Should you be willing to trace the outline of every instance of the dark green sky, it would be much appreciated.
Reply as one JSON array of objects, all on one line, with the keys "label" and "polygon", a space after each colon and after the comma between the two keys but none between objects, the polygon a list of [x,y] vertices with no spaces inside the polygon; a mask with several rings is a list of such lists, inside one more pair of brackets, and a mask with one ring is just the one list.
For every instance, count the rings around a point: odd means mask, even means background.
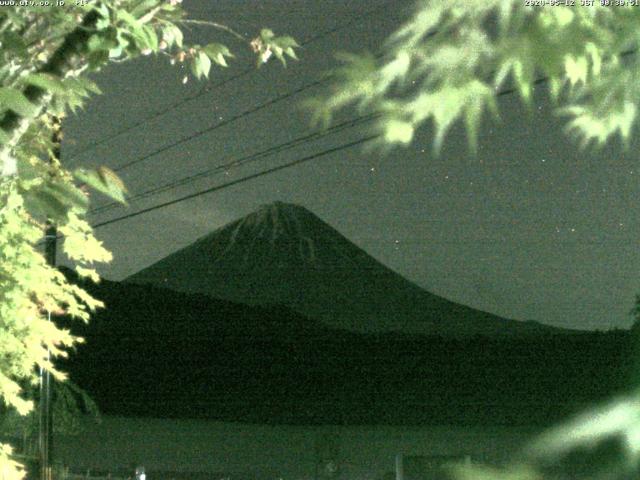
[{"label": "dark green sky", "polygon": [[[438,159],[432,155],[430,128],[423,128],[411,147],[386,154],[355,147],[332,155],[99,229],[98,234],[115,255],[113,264],[101,270],[107,278],[121,279],[264,203],[280,200],[304,205],[379,260],[426,289],[453,300],[511,318],[532,319],[560,326],[603,329],[628,326],[635,293],[640,293],[637,206],[640,170],[634,141],[626,153],[616,142],[598,151],[582,151],[562,132],[563,120],[554,115],[543,85],[536,93],[533,111],[527,113],[513,94],[500,97],[501,123],[485,119],[477,158],[468,153],[463,128],[453,128]],[[402,22],[410,2],[351,1],[229,1],[185,0],[192,18],[209,19],[228,24],[250,37],[264,26],[292,35],[302,42],[321,34],[300,52],[301,60],[285,69],[274,63],[243,74],[252,64],[249,50],[229,37],[221,37],[239,56],[228,70],[212,72],[211,91],[104,143],[93,144],[199,92],[205,83],[181,82],[183,72],[163,59],[145,58],[134,63],[112,66],[96,78],[106,94],[93,100],[82,113],[67,120],[63,156],[69,164],[86,163],[118,167],[205,128],[218,124],[318,79],[323,72],[336,64],[331,55],[338,50],[378,50],[384,37]],[[320,90],[311,87],[120,171],[133,194],[243,157],[310,133],[308,118],[298,107],[300,101]],[[92,218],[100,222],[321,151],[364,136],[368,127],[364,125],[207,177],[133,203],[128,209],[110,209]],[[220,41],[219,33],[197,27],[191,33],[198,42]],[[322,35],[326,31],[347,24],[344,28]]]}]

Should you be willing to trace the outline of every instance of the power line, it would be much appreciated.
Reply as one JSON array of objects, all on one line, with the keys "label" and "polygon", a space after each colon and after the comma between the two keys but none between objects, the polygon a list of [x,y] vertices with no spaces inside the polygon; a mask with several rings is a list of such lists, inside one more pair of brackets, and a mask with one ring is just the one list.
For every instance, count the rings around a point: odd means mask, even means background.
[{"label": "power line", "polygon": [[[232,161],[161,185],[132,196],[127,199],[129,201],[136,201],[181,186],[191,183],[199,179],[208,177],[218,173],[242,166],[290,149],[307,144],[325,137],[370,121],[380,116],[377,112],[349,120],[333,126],[327,130],[316,132],[303,136],[294,139],[252,154],[240,158]],[[100,213],[120,205],[118,202],[112,202],[87,212],[90,214]]]},{"label": "power line", "polygon": [[192,133],[179,139],[171,143],[158,148],[138,158],[125,163],[113,169],[115,172],[119,172],[159,154],[172,149],[177,146],[190,141],[206,133],[209,133],[277,103],[288,98],[290,98],[304,91],[326,82],[332,78],[330,75],[326,77],[307,83],[299,87],[292,91],[276,96],[265,102],[242,112],[228,119]]},{"label": "power line", "polygon": [[280,95],[228,119],[183,137],[176,141],[156,149],[138,158],[125,163],[113,169],[116,173],[144,161],[150,158],[203,135],[209,133],[254,113],[265,108],[320,84],[327,80],[315,80],[285,94]]},{"label": "power line", "polygon": [[[227,188],[259,177],[316,159],[332,153],[352,147],[381,137],[381,134],[375,134],[322,151],[282,165],[246,176],[239,179],[216,186],[191,194],[186,195],[172,200],[151,206],[141,210],[92,225],[92,228],[96,229],[111,224],[134,217],[190,199]],[[500,91],[496,95],[497,97],[507,95],[515,92],[516,88],[511,88]],[[547,76],[535,80],[534,84],[539,84],[548,80]],[[378,114],[370,114],[373,116]]]},{"label": "power line", "polygon": [[130,161],[113,169],[115,172],[119,172],[132,166],[142,162],[150,158],[203,135],[214,131],[263,109],[304,91],[329,81],[332,77],[327,75],[327,77],[307,83],[293,90],[281,95],[275,97],[263,103],[242,112],[228,119],[187,135],[176,141],[158,148],[136,159]]},{"label": "power line", "polygon": [[[346,144],[327,150],[287,163],[283,165],[252,174],[230,182],[165,202],[125,215],[93,225],[93,228],[98,228],[123,220],[130,218],[193,198],[220,190],[265,175],[287,168],[321,157],[328,154],[376,139],[381,137],[381,134],[377,134],[368,136]],[[321,81],[316,81],[298,88],[294,91],[283,96],[291,96],[305,89],[323,82]],[[496,93],[496,97],[504,96],[516,92],[517,88],[507,88]],[[195,138],[215,128],[215,126],[189,136],[189,140]],[[534,80],[533,84],[538,85],[548,81],[548,77],[541,77]],[[269,151],[281,147],[282,146],[271,147],[264,151],[253,155],[264,155]],[[628,55],[636,52],[634,51],[626,51],[621,55]],[[250,111],[246,111],[238,116],[248,115]],[[273,99],[266,103],[275,103],[276,99]],[[197,177],[204,172],[200,172],[192,177]],[[262,106],[258,106],[253,109],[265,108]],[[180,140],[176,143],[181,143],[187,140]],[[437,34],[437,31],[431,34],[433,35]],[[233,121],[232,118],[226,122]]]},{"label": "power line", "polygon": [[[114,168],[114,172],[119,172],[125,169],[142,162],[154,156],[169,150],[177,146],[190,141],[206,133],[212,132],[227,125],[281,101],[291,97],[311,88],[317,86],[330,80],[333,76],[329,76],[316,80],[303,85],[292,91],[275,97],[267,101],[228,119],[205,128],[188,135],[176,141],[156,149],[136,159]],[[429,34],[430,37],[438,33],[437,31]],[[382,56],[379,53],[376,57]]]},{"label": "power line", "polygon": [[[210,193],[254,179],[287,168],[316,159],[329,154],[379,138],[383,135],[381,134],[374,134],[318,153],[307,156],[291,162],[243,177],[239,179],[216,186],[191,194],[186,195],[170,201],[160,203],[141,210],[92,225],[93,228],[98,228],[123,220],[131,218],[193,198]],[[509,88],[496,93],[497,97],[504,96],[516,92],[516,88]],[[532,82],[537,85],[548,81],[548,77],[541,77]]]},{"label": "power line", "polygon": [[[199,130],[176,141],[159,148],[143,156],[126,163],[113,169],[118,172],[150,158],[158,154],[199,137],[254,113],[287,98],[291,97],[308,89],[325,82],[326,78],[305,84],[290,92],[277,96],[266,102],[256,106],[224,121],[203,129]],[[515,92],[515,87],[498,92],[495,96],[503,96]],[[189,177],[185,177],[184,180],[200,178],[207,175],[204,171]],[[548,77],[537,78],[533,83],[536,85],[546,82]],[[114,204],[109,205],[95,209],[92,213],[95,213]],[[268,151],[277,147],[272,147],[266,151],[254,155],[264,155]],[[146,192],[148,194],[158,191],[153,189]],[[214,170],[224,169],[224,166],[217,167]],[[250,156],[240,160],[247,160],[254,157]],[[178,182],[177,186],[184,184]],[[170,183],[165,185],[172,185]]]},{"label": "power line", "polygon": [[222,86],[247,74],[246,70],[236,75],[217,84],[212,86],[205,86],[196,94],[166,107],[160,110],[148,117],[140,120],[105,137],[100,140],[95,141],[71,153],[67,161],[69,162],[77,158],[86,152],[94,149],[99,146],[104,144],[148,122],[164,115],[182,105],[198,98]]},{"label": "power line", "polygon": [[[256,71],[256,67],[248,67],[237,74],[214,85],[205,85],[200,91],[193,95],[173,103],[165,107],[151,115],[117,131],[99,140],[92,142],[86,146],[78,149],[70,154],[68,161],[72,161],[86,152],[106,143],[128,132],[137,128],[146,123],[162,116],[181,106],[199,98],[211,92],[245,76]],[[362,15],[360,15],[342,24],[312,36],[308,39],[300,44],[301,47],[307,46],[319,40],[345,28],[366,18],[374,15],[385,8],[389,2],[385,2],[384,4]]]},{"label": "power line", "polygon": [[375,134],[328,149],[287,163],[282,165],[265,170],[219,185],[212,187],[162,203],[128,214],[109,220],[91,225],[95,229],[123,220],[135,217],[142,214],[182,202],[183,201],[217,191],[269,174],[325,156],[354,146],[359,145],[380,137],[380,134]]}]

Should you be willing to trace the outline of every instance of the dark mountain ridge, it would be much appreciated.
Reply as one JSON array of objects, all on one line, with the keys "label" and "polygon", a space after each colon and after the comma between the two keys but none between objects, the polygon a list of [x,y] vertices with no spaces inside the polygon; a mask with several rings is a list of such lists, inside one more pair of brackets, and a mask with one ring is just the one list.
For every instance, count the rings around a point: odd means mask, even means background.
[{"label": "dark mountain ridge", "polygon": [[73,331],[87,339],[62,365],[72,379],[88,391],[105,413],[114,415],[189,418],[281,424],[379,424],[416,425],[439,424],[520,424],[547,423],[578,409],[586,402],[600,399],[623,388],[629,372],[626,361],[631,342],[628,332],[588,333],[520,338],[479,336],[460,338],[389,333],[361,334],[328,327],[281,306],[254,307],[216,299],[203,295],[181,293],[159,288],[104,281],[98,285],[83,284],[92,294],[106,302],[107,308],[96,313],[88,325],[72,321]]},{"label": "dark mountain ridge", "polygon": [[359,332],[402,332],[412,334],[437,335],[461,337],[474,335],[525,336],[569,331],[533,322],[524,322],[506,319],[453,302],[424,290],[380,263],[305,208],[297,205],[275,202],[221,228],[129,277],[127,282],[160,286],[183,292],[199,293],[251,305],[283,304],[309,318],[318,320],[329,326]]}]

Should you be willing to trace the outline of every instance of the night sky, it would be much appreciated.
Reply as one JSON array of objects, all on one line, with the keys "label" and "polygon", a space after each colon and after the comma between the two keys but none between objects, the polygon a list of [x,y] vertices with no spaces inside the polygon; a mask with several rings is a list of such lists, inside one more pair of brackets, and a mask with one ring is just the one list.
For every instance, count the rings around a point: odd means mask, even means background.
[{"label": "night sky", "polygon": [[[527,112],[515,95],[502,95],[499,100],[501,122],[484,119],[477,157],[468,152],[464,130],[460,125],[450,132],[439,157],[433,156],[431,128],[424,127],[410,147],[385,154],[356,145],[307,162],[99,228],[96,233],[114,253],[114,263],[99,270],[107,279],[120,280],[263,204],[279,200],[303,205],[387,266],[430,291],[460,303],[511,318],[538,321],[564,327],[598,329],[629,326],[635,293],[640,293],[637,206],[640,170],[634,140],[626,152],[616,140],[598,151],[583,151],[563,133],[564,120],[554,115],[543,84],[536,91],[533,107]],[[134,195],[310,135],[309,115],[300,108],[300,102],[326,88],[326,83],[308,86],[337,64],[332,55],[337,51],[378,51],[384,38],[411,12],[411,2],[278,0],[269,2],[184,0],[191,18],[212,20],[229,25],[250,38],[266,25],[279,34],[291,34],[305,46],[285,70],[274,61],[257,70],[248,47],[212,29],[194,26],[189,34],[193,42],[224,41],[237,55],[227,70],[214,69],[209,82],[181,81],[185,72],[162,56],[112,66],[95,77],[105,94],[91,100],[84,111],[66,120],[62,159],[68,166],[105,164],[114,169],[135,162],[118,172]],[[122,207],[107,209],[90,217],[93,223],[100,223],[354,141],[371,133],[371,124],[362,123],[268,156],[256,157],[240,167],[231,166]],[[336,124],[358,115],[352,110],[335,120]],[[171,148],[163,148],[186,137],[194,137]],[[97,206],[110,202],[96,196]]]}]

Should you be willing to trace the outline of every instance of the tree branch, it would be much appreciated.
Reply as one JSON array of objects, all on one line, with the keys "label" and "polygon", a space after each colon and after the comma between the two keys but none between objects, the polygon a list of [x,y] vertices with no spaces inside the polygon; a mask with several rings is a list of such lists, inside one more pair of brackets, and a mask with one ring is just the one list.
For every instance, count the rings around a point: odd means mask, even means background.
[{"label": "tree branch", "polygon": [[[93,10],[85,15],[81,24],[68,34],[58,49],[54,52],[49,60],[35,72],[51,74],[62,79],[74,69],[73,60],[75,56],[81,53],[93,31],[99,16],[97,11]],[[9,139],[0,149],[0,176],[15,175],[15,161],[12,157],[11,153],[30,125],[31,118],[21,116],[12,110],[8,110],[0,119],[0,129]],[[44,89],[30,84],[22,92],[27,99],[37,107],[36,116],[43,113],[52,96]]]},{"label": "tree branch", "polygon": [[179,21],[175,23],[189,24],[210,26],[227,32],[244,42],[248,42],[249,40],[241,34],[227,26],[216,22],[201,20],[196,20],[184,19]]}]

